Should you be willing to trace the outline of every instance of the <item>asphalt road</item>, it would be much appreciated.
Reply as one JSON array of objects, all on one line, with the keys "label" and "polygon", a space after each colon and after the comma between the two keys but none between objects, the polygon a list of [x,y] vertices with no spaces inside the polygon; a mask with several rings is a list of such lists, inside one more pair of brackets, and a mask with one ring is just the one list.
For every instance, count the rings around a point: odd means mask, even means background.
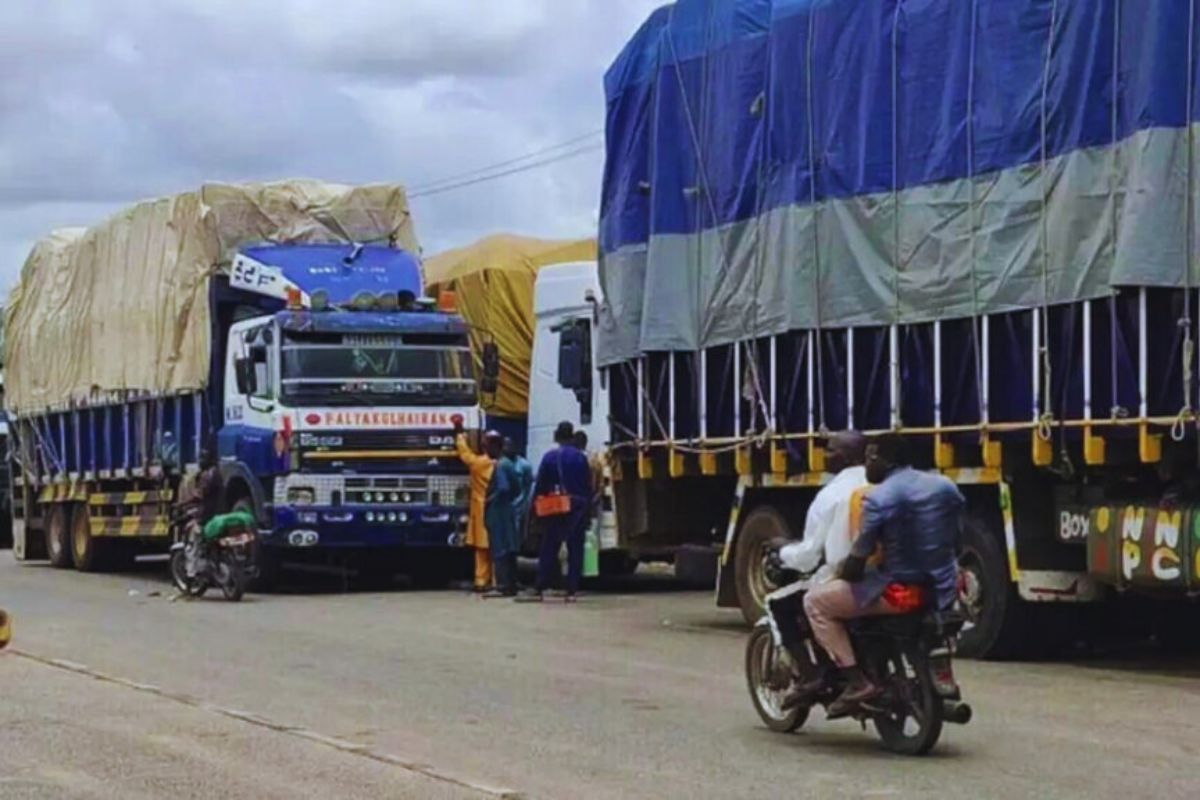
[{"label": "asphalt road", "polygon": [[744,634],[737,614],[715,610],[707,593],[675,592],[660,580],[642,579],[568,605],[521,606],[449,592],[337,593],[332,583],[308,586],[319,593],[248,597],[240,606],[217,600],[171,602],[169,586],[154,573],[100,577],[14,564],[0,554],[0,604],[15,616],[15,651],[0,656],[0,797],[439,797],[620,798],[913,797],[1166,798],[1194,796],[1200,744],[1200,682],[1190,663],[1155,662],[1005,665],[962,662],[958,673],[977,718],[967,727],[950,727],[933,757],[915,761],[886,755],[855,723],[812,721],[799,735],[773,735],[757,723],[741,675]]}]

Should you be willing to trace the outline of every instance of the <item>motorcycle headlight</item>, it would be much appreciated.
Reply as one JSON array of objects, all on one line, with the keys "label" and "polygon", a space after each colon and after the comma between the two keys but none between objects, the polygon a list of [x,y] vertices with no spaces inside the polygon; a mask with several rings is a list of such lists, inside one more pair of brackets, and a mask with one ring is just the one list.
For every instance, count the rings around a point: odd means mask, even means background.
[{"label": "motorcycle headlight", "polygon": [[306,506],[314,504],[315,500],[315,490],[310,487],[289,487],[287,494],[287,500],[289,504],[300,506]]}]

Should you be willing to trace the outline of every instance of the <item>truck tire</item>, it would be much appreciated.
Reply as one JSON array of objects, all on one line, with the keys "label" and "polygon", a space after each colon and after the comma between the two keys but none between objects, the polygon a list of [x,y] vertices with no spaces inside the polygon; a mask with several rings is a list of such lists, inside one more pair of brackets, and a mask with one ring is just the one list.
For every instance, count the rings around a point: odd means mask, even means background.
[{"label": "truck tire", "polygon": [[715,587],[718,573],[719,551],[711,547],[684,545],[677,550],[675,556],[675,577],[678,582],[689,588],[711,590]]},{"label": "truck tire", "polygon": [[1030,617],[1028,605],[1020,599],[1016,586],[1010,579],[1007,556],[998,536],[981,520],[968,516],[965,522],[959,549],[959,596],[969,621],[958,640],[958,652],[964,657],[999,660],[1019,657],[1032,642],[1025,639],[1032,633],[1029,625]]},{"label": "truck tire", "polygon": [[14,543],[13,534],[13,520],[11,506],[0,509],[0,549],[8,549],[12,548]]},{"label": "truck tire", "polygon": [[282,558],[277,548],[263,546],[256,543],[253,549],[254,565],[254,576],[248,583],[248,587],[251,592],[262,594],[268,594],[277,590],[281,581],[282,573]]},{"label": "truck tire", "polygon": [[746,520],[737,536],[734,564],[734,576],[738,603],[748,624],[756,624],[765,614],[765,597],[777,588],[766,576],[763,567],[768,544],[776,538],[792,539],[790,526],[782,513],[770,506],[763,506],[754,510]]},{"label": "truck tire", "polygon": [[622,578],[632,576],[637,570],[640,563],[624,550],[604,550],[599,553],[598,560],[600,578]]},{"label": "truck tire", "polygon": [[87,506],[83,504],[76,504],[70,510],[71,550],[76,569],[82,572],[94,572],[102,570],[105,566],[104,556],[109,543],[92,536]]},{"label": "truck tire", "polygon": [[70,521],[69,510],[64,504],[55,504],[50,511],[49,518],[46,528],[46,545],[47,557],[51,565],[57,569],[69,569],[73,564],[72,550],[70,538]]}]

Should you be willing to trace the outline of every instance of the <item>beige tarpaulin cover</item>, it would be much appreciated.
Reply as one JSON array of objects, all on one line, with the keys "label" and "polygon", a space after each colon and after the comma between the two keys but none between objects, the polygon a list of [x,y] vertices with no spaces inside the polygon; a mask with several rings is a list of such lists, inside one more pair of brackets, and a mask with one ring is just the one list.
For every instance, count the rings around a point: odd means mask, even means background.
[{"label": "beige tarpaulin cover", "polygon": [[352,241],[362,243],[394,241],[398,246],[419,253],[404,188],[394,184],[354,187],[297,180],[270,184],[206,184],[196,191],[135,204],[90,229],[56,231],[34,247],[10,296],[4,339],[6,405],[20,413],[85,401],[100,394],[121,391],[186,392],[205,387],[210,367],[209,278],[230,261],[238,247],[253,243]]},{"label": "beige tarpaulin cover", "polygon": [[459,312],[472,327],[472,345],[478,366],[480,345],[492,335],[499,348],[501,357],[501,374],[497,396],[484,407],[488,412],[503,416],[524,416],[528,410],[528,391],[534,331],[533,293],[537,271],[546,265],[597,260],[596,239],[568,240],[546,240],[510,235],[494,235],[469,246],[445,252],[427,260],[424,265],[425,284],[432,294],[447,288],[456,292]]}]

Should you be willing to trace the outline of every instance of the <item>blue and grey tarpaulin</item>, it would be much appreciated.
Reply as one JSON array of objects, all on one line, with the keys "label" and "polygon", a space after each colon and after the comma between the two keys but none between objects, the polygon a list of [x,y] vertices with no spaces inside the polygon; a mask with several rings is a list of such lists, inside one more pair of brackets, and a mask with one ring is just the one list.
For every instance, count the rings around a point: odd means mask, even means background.
[{"label": "blue and grey tarpaulin", "polygon": [[601,328],[601,364],[611,364],[656,351],[689,351],[794,330],[950,319],[1106,296],[1120,286],[1178,287],[1199,285],[1195,254],[1198,85],[1196,0],[681,0],[654,13],[622,51],[606,77],[608,144],[600,223],[601,274],[609,311]]}]

